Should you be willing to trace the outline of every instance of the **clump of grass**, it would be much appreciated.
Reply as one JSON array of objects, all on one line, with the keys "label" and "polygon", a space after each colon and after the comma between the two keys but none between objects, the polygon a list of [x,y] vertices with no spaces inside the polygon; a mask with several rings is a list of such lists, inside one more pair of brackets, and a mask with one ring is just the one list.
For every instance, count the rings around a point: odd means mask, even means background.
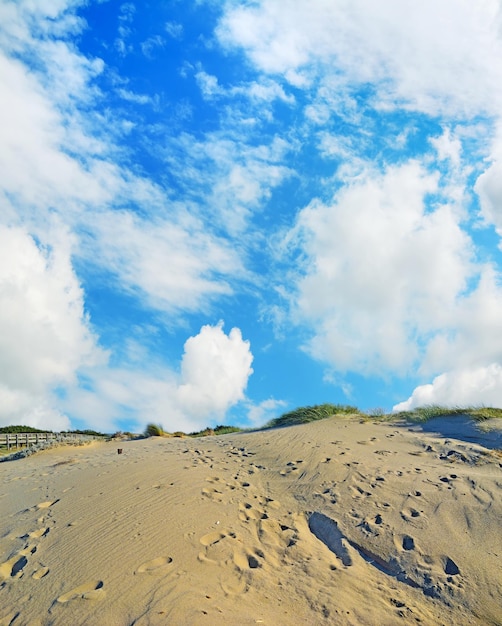
[{"label": "clump of grass", "polygon": [[274,428],[302,424],[308,423],[330,417],[334,415],[363,415],[359,409],[355,407],[347,405],[334,404],[326,403],[326,404],[303,407],[298,408],[290,412],[284,414],[279,417],[271,420],[264,428]]},{"label": "clump of grass", "polygon": [[146,427],[144,433],[146,437],[160,436],[164,436],[165,434],[163,427],[159,424],[149,423]]},{"label": "clump of grass", "polygon": [[502,409],[498,408],[482,407],[462,407],[458,406],[450,407],[439,405],[426,405],[421,407],[417,407],[411,410],[399,412],[392,415],[393,418],[402,419],[414,422],[426,422],[432,419],[440,417],[450,417],[458,415],[468,415],[477,421],[487,420],[493,418],[502,418]]},{"label": "clump of grass", "polygon": [[241,428],[229,425],[219,425],[213,428],[208,427],[200,431],[194,432],[189,434],[189,436],[194,438],[208,436],[229,434],[231,433],[242,432]]},{"label": "clump of grass", "polygon": [[477,407],[468,410],[467,412],[471,415],[477,420],[480,421],[495,418],[502,418],[502,408],[484,407]]},{"label": "clump of grass", "polygon": [[414,408],[408,411],[403,411],[393,414],[393,418],[402,419],[414,422],[425,422],[438,417],[442,417],[463,414],[467,413],[466,409],[459,407],[447,407],[440,405],[426,405]]},{"label": "clump of grass", "polygon": [[219,425],[214,428],[214,432],[216,435],[220,435],[234,433],[241,432],[244,430],[240,428],[235,426],[227,425]]}]

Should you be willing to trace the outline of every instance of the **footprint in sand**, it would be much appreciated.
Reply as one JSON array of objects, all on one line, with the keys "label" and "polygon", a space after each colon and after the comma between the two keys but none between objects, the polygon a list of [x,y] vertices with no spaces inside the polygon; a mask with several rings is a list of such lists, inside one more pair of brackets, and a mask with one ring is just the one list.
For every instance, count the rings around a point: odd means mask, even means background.
[{"label": "footprint in sand", "polygon": [[409,522],[411,517],[415,519],[421,516],[421,512],[415,509],[410,507],[401,511],[401,516],[405,521]]},{"label": "footprint in sand", "polygon": [[23,571],[28,562],[27,557],[35,553],[37,549],[36,547],[29,546],[22,550],[3,563],[0,564],[0,582],[9,578],[19,578],[23,575]]},{"label": "footprint in sand", "polygon": [[0,581],[6,580],[10,577],[16,577],[20,574],[27,563],[27,559],[26,556],[17,554],[13,557],[0,565]]},{"label": "footprint in sand", "polygon": [[405,535],[402,539],[402,548],[407,551],[414,550],[415,548],[415,544],[414,540],[411,536]]},{"label": "footprint in sand", "polygon": [[242,521],[246,522],[252,520],[256,520],[265,519],[269,516],[262,510],[253,508],[251,504],[247,503],[239,503],[239,517]]},{"label": "footprint in sand", "polygon": [[27,537],[31,538],[36,539],[43,537],[44,537],[49,533],[50,529],[47,527],[48,528],[44,528],[28,533]]},{"label": "footprint in sand", "polygon": [[214,531],[205,535],[200,538],[200,542],[203,546],[207,547],[212,545],[218,542],[227,536],[226,532],[220,531]]},{"label": "footprint in sand", "polygon": [[39,509],[45,509],[49,508],[58,502],[59,502],[59,499],[57,499],[53,501],[46,501],[38,504],[37,507]]},{"label": "footprint in sand", "polygon": [[264,558],[264,554],[260,551],[255,552],[257,553],[248,552],[242,553],[234,553],[234,562],[238,569],[242,571],[245,571],[249,569],[255,569],[261,567],[261,562],[260,564],[259,558]]},{"label": "footprint in sand", "polygon": [[257,524],[257,532],[259,540],[263,545],[281,552],[290,547],[296,544],[297,537],[296,532],[292,528],[273,519],[261,519]]},{"label": "footprint in sand", "polygon": [[32,579],[39,580],[44,577],[49,573],[49,568],[47,567],[40,567],[40,568],[34,571],[32,575]]},{"label": "footprint in sand", "polygon": [[210,488],[204,487],[201,491],[202,495],[203,495],[208,498],[217,502],[222,502],[223,496],[222,492],[215,488]]},{"label": "footprint in sand", "polygon": [[226,595],[240,595],[246,592],[248,587],[246,580],[237,572],[232,572],[222,576],[220,580],[220,584],[222,589]]},{"label": "footprint in sand", "polygon": [[235,533],[230,533],[226,531],[214,531],[202,536],[199,541],[205,548],[203,552],[199,553],[199,560],[203,562],[216,563],[223,563],[232,558],[233,552],[233,547],[229,541],[225,541],[226,538],[235,539],[236,537]]},{"label": "footprint in sand", "polygon": [[452,576],[461,574],[460,573],[460,571],[457,565],[451,558],[447,557],[446,558],[444,564],[444,571],[447,575]]},{"label": "footprint in sand", "polygon": [[104,582],[99,580],[98,581],[94,581],[83,584],[62,595],[57,598],[56,602],[63,604],[75,599],[98,600],[104,598],[106,592],[103,590]]},{"label": "footprint in sand", "polygon": [[135,573],[147,573],[154,572],[172,563],[173,559],[168,556],[162,556],[146,562],[139,566]]}]

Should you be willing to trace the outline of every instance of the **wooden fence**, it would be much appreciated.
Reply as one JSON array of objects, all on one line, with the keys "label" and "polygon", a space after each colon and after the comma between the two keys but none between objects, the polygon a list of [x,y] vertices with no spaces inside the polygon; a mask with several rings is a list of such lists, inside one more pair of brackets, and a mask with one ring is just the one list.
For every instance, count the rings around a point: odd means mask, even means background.
[{"label": "wooden fence", "polygon": [[6,447],[8,451],[11,448],[17,448],[37,444],[40,442],[55,440],[61,441],[62,440],[83,439],[92,438],[84,435],[72,433],[66,433],[62,434],[58,433],[0,433],[0,447]]}]

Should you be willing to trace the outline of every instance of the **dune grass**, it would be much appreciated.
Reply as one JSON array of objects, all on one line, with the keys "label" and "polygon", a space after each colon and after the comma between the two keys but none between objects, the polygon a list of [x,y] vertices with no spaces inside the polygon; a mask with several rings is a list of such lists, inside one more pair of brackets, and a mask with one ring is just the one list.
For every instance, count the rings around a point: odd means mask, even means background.
[{"label": "dune grass", "polygon": [[[423,423],[437,417],[452,417],[458,415],[470,415],[476,422],[492,418],[502,418],[502,408],[484,407],[451,407],[439,405],[427,405],[409,410],[395,413],[387,413],[382,409],[369,410],[365,412],[354,406],[328,403],[318,405],[299,407],[271,420],[258,430],[262,430],[304,424],[339,415],[353,415],[363,420],[374,421],[385,421],[404,420],[412,422]],[[250,430],[228,425],[220,425],[213,428],[208,427],[199,431],[186,434],[179,431],[173,434],[165,432],[160,425],[149,424],[145,430],[145,436],[186,437],[193,438],[242,432]]]},{"label": "dune grass", "polygon": [[493,418],[502,418],[502,409],[490,407],[461,407],[459,406],[451,407],[439,405],[426,405],[424,406],[415,408],[409,411],[404,411],[388,415],[392,419],[403,419],[415,422],[425,422],[438,417],[452,417],[462,415],[468,415],[476,421],[481,421]]},{"label": "dune grass", "polygon": [[166,432],[160,424],[149,423],[146,427],[144,433],[145,437],[159,436],[164,437],[176,437],[180,438],[185,437],[196,438],[208,436],[221,435],[238,432],[242,432],[244,430],[239,427],[228,425],[219,425],[214,427],[207,427],[199,431],[188,433],[181,431],[176,431],[172,433]]},{"label": "dune grass", "polygon": [[328,403],[324,404],[304,407],[300,407],[290,412],[284,414],[277,418],[273,419],[266,424],[264,428],[275,428],[308,423],[319,420],[325,419],[334,415],[363,415],[359,409],[355,407],[347,405],[333,404]]},{"label": "dune grass", "polygon": [[243,429],[235,426],[225,425],[219,425],[213,428],[208,427],[200,431],[190,433],[188,436],[194,438],[217,435],[221,435],[233,433],[242,432]]},{"label": "dune grass", "polygon": [[162,436],[166,436],[167,434],[164,430],[162,426],[160,424],[148,423],[145,429],[144,433],[145,437]]},{"label": "dune grass", "polygon": [[268,422],[263,428],[273,428],[303,424],[339,415],[354,415],[362,419],[370,421],[386,421],[403,420],[422,423],[438,417],[451,417],[463,415],[468,415],[476,421],[481,421],[493,418],[502,418],[502,408],[484,407],[464,407],[456,406],[452,407],[439,405],[426,405],[409,410],[395,413],[387,413],[381,409],[377,409],[364,412],[354,406],[325,403],[320,405],[300,407]]}]

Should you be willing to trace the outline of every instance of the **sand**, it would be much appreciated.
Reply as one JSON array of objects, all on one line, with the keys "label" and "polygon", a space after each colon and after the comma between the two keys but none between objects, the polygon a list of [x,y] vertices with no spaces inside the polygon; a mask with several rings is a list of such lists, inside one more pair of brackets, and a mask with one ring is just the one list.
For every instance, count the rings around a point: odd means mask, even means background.
[{"label": "sand", "polygon": [[282,626],[306,624],[433,625],[502,624],[502,454],[467,437],[458,438],[427,425],[430,432],[400,424],[362,423],[356,418],[334,418],[310,424],[268,431],[197,439],[159,438],[50,450],[22,460],[0,463],[0,625],[123,626],[156,624],[213,626],[258,624]]}]

